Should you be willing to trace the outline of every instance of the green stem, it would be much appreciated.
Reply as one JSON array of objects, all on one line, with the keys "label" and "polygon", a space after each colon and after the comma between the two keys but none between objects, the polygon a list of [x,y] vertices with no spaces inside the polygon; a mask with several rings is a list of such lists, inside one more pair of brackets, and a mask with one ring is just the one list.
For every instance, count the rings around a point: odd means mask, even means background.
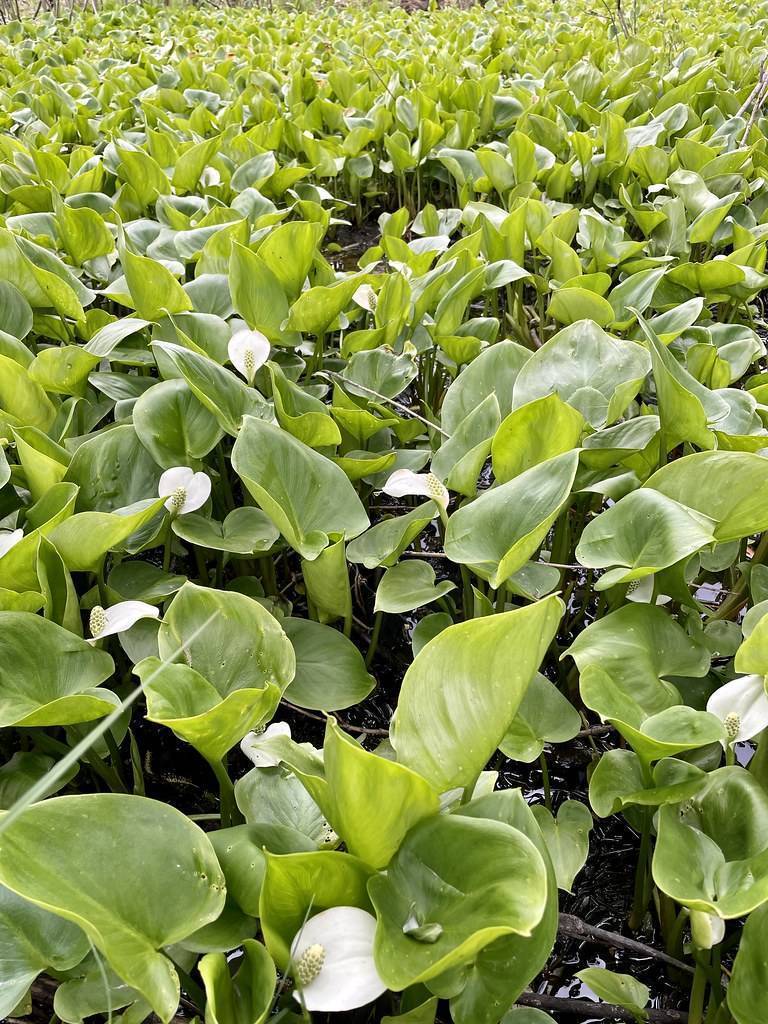
[{"label": "green stem", "polygon": [[234,788],[224,761],[209,760],[209,763],[216,777],[219,784],[221,824],[225,828],[237,824],[242,820],[237,809],[234,794]]},{"label": "green stem", "polygon": [[119,749],[114,735],[111,729],[107,729],[104,734],[104,738],[110,755],[111,762],[116,774],[124,784],[123,773],[121,769],[122,761]]},{"label": "green stem", "polygon": [[[113,792],[126,793],[128,791],[116,771],[104,762],[92,748],[82,759],[107,785]],[[34,734],[29,734],[35,746],[47,753],[63,756],[68,755],[71,749],[68,745],[57,740],[42,731],[35,730]]]},{"label": "green stem", "polygon": [[235,507],[235,503],[233,493],[231,487],[224,451],[221,442],[216,447],[217,457],[217,461],[224,499],[225,504],[227,511],[232,511]]},{"label": "green stem", "polygon": [[383,612],[379,611],[375,615],[373,628],[365,661],[366,668],[370,667],[376,652],[383,619]]},{"label": "green stem", "polygon": [[278,591],[274,564],[270,556],[264,556],[258,559],[259,568],[261,575],[264,588],[267,595],[278,596]]},{"label": "green stem", "polygon": [[550,778],[546,753],[542,751],[539,760],[542,776],[545,804],[548,811],[552,812],[552,798]]},{"label": "green stem", "polygon": [[497,614],[505,611],[506,605],[506,585],[503,581],[497,589],[495,605],[495,611]]},{"label": "green stem", "polygon": [[[719,608],[709,616],[709,621],[723,619],[730,619],[741,609],[747,600],[745,593],[747,589],[749,574],[744,572],[734,586],[732,592]],[[768,552],[768,530],[762,535],[750,562],[750,568],[755,565],[764,563]]]},{"label": "green stem", "polygon": [[168,573],[170,570],[170,566],[172,543],[172,524],[173,518],[170,512],[167,517],[164,545],[162,567],[164,572]]},{"label": "green stem", "polygon": [[699,955],[696,955],[696,963],[693,983],[691,991],[689,1007],[689,1024],[702,1024],[704,1017],[704,1005],[707,983],[707,976],[706,971],[699,960]]},{"label": "green stem", "polygon": [[473,618],[474,606],[474,596],[472,590],[472,586],[470,573],[466,565],[461,564],[460,568],[462,583],[462,606],[465,621]]},{"label": "green stem", "polygon": [[207,564],[203,551],[198,545],[192,545],[193,550],[200,582],[202,586],[209,586],[209,578]]},{"label": "green stem", "polygon": [[104,576],[104,570],[105,560],[102,559],[96,572],[96,580],[101,606],[106,608],[109,603],[109,599]]},{"label": "green stem", "polygon": [[646,878],[648,870],[648,863],[650,850],[652,817],[650,812],[646,810],[643,814],[643,822],[640,846],[636,868],[633,905],[629,921],[630,928],[635,932],[640,928],[647,905],[646,895],[647,891]]}]

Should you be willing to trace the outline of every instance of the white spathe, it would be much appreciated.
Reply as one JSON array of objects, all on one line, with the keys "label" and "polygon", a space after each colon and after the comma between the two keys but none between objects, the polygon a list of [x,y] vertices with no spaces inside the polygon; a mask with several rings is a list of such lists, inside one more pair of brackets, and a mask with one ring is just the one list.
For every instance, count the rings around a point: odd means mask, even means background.
[{"label": "white spathe", "polygon": [[159,618],[159,608],[141,601],[129,600],[111,606],[107,608],[96,606],[91,610],[89,627],[94,640],[123,632],[131,628],[135,623],[144,618]]},{"label": "white spathe", "polygon": [[8,532],[0,532],[0,558],[2,557],[18,543],[21,541],[24,535],[22,529],[18,529]]},{"label": "white spathe", "polygon": [[373,947],[377,921],[372,915],[357,907],[340,906],[326,910],[308,919],[295,937],[291,946],[291,956],[297,976],[303,977],[300,989],[293,994],[309,1011],[328,1012],[348,1011],[367,1004],[383,993],[387,987],[378,974],[373,957]]},{"label": "white spathe", "polygon": [[448,508],[449,492],[442,482],[432,473],[416,473],[407,469],[401,469],[395,471],[388,479],[382,489],[386,494],[395,497],[401,497],[409,495],[425,496],[437,502],[444,509]]},{"label": "white spathe", "polygon": [[274,767],[280,764],[282,756],[270,749],[271,741],[277,738],[291,738],[291,731],[290,726],[284,722],[271,723],[263,732],[250,731],[242,740],[240,746],[244,755],[258,768]]},{"label": "white spathe", "polygon": [[725,934],[725,921],[716,915],[701,911],[690,911],[690,917],[691,933],[694,945],[701,950],[708,950],[722,942]]},{"label": "white spathe", "polygon": [[196,511],[204,505],[211,493],[211,481],[207,474],[200,472],[194,472],[191,468],[179,466],[168,469],[161,475],[158,486],[158,493],[160,497],[167,498],[165,506],[173,515],[181,515]]},{"label": "white spathe", "polygon": [[708,700],[706,710],[720,719],[724,724],[728,733],[728,744],[732,745],[752,738],[768,726],[768,696],[765,690],[765,678],[761,675],[745,675],[734,679],[715,691]]},{"label": "white spathe", "polygon": [[256,372],[269,358],[270,352],[270,343],[266,336],[257,330],[243,329],[235,333],[231,338],[228,344],[228,356],[233,365],[247,381],[250,386],[253,382]]}]

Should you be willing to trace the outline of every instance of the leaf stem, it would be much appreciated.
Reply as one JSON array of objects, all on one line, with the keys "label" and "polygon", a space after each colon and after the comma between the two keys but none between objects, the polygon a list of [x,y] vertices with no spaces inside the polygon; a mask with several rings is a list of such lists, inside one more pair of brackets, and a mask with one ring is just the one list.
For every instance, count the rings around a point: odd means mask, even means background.
[{"label": "leaf stem", "polygon": [[701,963],[699,958],[700,954],[695,954],[696,964],[689,1005],[689,1024],[702,1024],[704,1017],[704,1005],[707,983],[707,974],[705,969]]},{"label": "leaf stem", "polygon": [[207,759],[219,784],[221,824],[225,828],[240,823],[241,818],[236,806],[234,794],[234,787],[223,760]]},{"label": "leaf stem", "polygon": [[365,660],[366,669],[370,667],[376,652],[383,619],[383,612],[379,611],[375,614],[374,622],[368,649]]}]

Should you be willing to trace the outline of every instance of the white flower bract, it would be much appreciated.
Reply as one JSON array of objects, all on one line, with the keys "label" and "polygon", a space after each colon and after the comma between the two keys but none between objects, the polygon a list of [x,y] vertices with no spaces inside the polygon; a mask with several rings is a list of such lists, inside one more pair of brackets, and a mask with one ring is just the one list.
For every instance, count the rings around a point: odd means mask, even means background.
[{"label": "white flower bract", "polygon": [[401,497],[409,495],[423,495],[434,501],[444,509],[446,509],[449,501],[449,492],[442,482],[432,473],[416,473],[407,469],[401,469],[395,471],[388,479],[382,489],[386,494],[395,497]]},{"label": "white flower bract", "polygon": [[717,717],[724,723],[728,736],[727,743],[731,745],[752,738],[768,726],[768,696],[765,690],[765,683],[763,675],[745,675],[734,679],[715,691],[708,700],[706,710]]},{"label": "white flower bract", "polygon": [[23,529],[17,529],[9,532],[0,532],[0,558],[2,557],[18,543],[23,539]]},{"label": "white flower bract", "polygon": [[260,732],[252,731],[246,734],[240,745],[243,754],[258,768],[274,767],[280,764],[281,758],[276,752],[270,749],[271,741],[279,737],[291,738],[291,727],[285,722],[271,723],[265,730]]},{"label": "white flower bract", "polygon": [[250,386],[253,382],[256,372],[268,359],[270,354],[270,342],[260,331],[244,329],[236,332],[228,342],[228,356],[233,365],[247,381]]},{"label": "white flower bract", "polygon": [[702,911],[690,911],[690,917],[691,933],[694,945],[699,949],[707,950],[723,941],[725,933],[725,921],[719,916]]},{"label": "white flower bract", "polygon": [[165,507],[174,515],[181,515],[196,511],[204,505],[211,493],[211,480],[204,472],[195,472],[187,467],[174,467],[167,470],[161,475],[158,486],[159,497],[166,498]]},{"label": "white flower bract", "polygon": [[339,1012],[351,1010],[370,1003],[387,989],[378,973],[373,958],[373,947],[377,921],[371,914],[357,907],[340,906],[326,910],[308,919],[295,937],[291,946],[291,954],[299,989],[293,994],[309,1011],[326,1012]]},{"label": "white flower bract", "polygon": [[141,601],[129,600],[111,606],[107,608],[96,606],[91,610],[89,625],[90,631],[94,640],[123,632],[131,628],[135,623],[144,618],[159,618],[159,611],[157,607]]}]

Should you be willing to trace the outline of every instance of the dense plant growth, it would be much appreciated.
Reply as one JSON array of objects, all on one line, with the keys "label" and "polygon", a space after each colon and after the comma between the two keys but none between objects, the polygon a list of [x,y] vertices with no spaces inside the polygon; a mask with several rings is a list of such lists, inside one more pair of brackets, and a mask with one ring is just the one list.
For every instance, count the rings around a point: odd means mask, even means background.
[{"label": "dense plant growth", "polygon": [[[346,1020],[528,1024],[574,1019],[543,976],[561,927],[559,899],[585,867],[593,823],[615,819],[633,850],[632,908],[616,928],[646,940],[680,997],[666,1014],[638,976],[593,966],[579,973],[585,994],[613,1005],[614,1019],[763,1024],[768,1017],[768,373],[763,328],[768,199],[766,8],[722,3],[597,13],[569,3],[528,2],[412,13],[390,6],[225,11],[116,5],[68,20],[12,21],[0,30],[0,898],[0,1017],[24,1015],[46,975],[60,1021],[120,1013],[126,1024],[198,1013],[209,1024]],[[588,754],[588,794],[553,792],[551,774],[574,748]]]}]

